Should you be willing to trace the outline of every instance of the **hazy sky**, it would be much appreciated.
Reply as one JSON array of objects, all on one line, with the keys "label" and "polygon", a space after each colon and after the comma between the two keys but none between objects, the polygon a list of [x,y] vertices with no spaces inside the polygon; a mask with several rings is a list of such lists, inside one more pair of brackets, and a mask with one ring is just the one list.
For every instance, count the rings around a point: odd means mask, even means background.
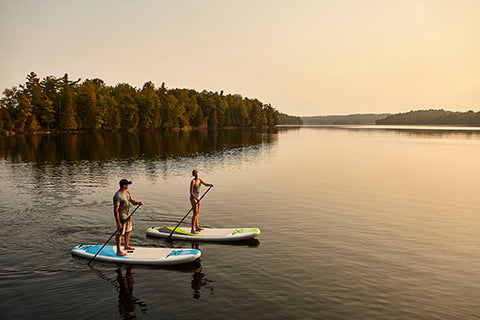
[{"label": "hazy sky", "polygon": [[238,94],[272,104],[279,111],[294,115],[319,115],[360,113],[403,112],[415,109],[438,108],[455,111],[480,110],[480,0],[320,0],[310,1],[254,0],[208,0],[135,1],[127,0],[102,1],[80,0],[0,0],[0,90],[24,83],[27,72],[35,71],[41,78],[50,75],[59,77],[66,73],[72,78],[102,78],[109,86],[124,82],[140,88],[148,80],[159,86],[164,82],[168,88],[188,88]]}]

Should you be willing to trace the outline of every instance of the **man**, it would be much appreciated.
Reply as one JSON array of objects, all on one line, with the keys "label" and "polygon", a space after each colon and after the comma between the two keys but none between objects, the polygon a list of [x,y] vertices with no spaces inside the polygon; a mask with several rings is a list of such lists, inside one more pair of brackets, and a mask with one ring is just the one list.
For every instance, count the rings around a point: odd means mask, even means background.
[{"label": "man", "polygon": [[133,182],[126,179],[122,179],[119,183],[120,184],[120,188],[115,194],[113,198],[114,208],[114,215],[117,227],[117,232],[115,237],[116,241],[117,251],[117,255],[126,256],[126,254],[121,249],[121,238],[123,234],[125,238],[124,250],[133,250],[136,248],[129,246],[130,235],[132,228],[132,222],[131,218],[128,218],[130,210],[130,202],[134,205],[143,205],[143,202],[134,200],[131,196],[128,190],[129,185]]}]

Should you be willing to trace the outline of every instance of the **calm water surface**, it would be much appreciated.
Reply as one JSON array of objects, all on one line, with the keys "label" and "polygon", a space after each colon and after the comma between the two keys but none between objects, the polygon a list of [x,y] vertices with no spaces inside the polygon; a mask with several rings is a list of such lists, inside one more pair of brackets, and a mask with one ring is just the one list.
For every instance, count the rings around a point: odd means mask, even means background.
[{"label": "calm water surface", "polygon": [[[22,137],[0,137],[0,174],[3,184],[0,200],[1,241],[0,252],[0,307],[2,319],[284,319],[480,319],[480,131],[454,128],[306,127],[284,128],[269,132],[236,130],[209,132],[73,135]],[[200,243],[202,257],[199,263],[175,267],[129,267],[97,262],[90,268],[85,260],[72,257],[69,250],[77,244],[103,244],[115,229],[111,201],[121,177],[133,180],[130,190],[134,197],[146,203],[134,215],[133,245],[164,247],[169,245],[163,240],[144,237],[147,227],[176,224],[189,209],[188,192],[190,171],[197,168],[202,178],[216,185],[201,204],[200,224],[210,227],[260,227],[262,232],[257,241],[235,244]],[[188,248],[195,244],[175,240],[173,247]]]}]

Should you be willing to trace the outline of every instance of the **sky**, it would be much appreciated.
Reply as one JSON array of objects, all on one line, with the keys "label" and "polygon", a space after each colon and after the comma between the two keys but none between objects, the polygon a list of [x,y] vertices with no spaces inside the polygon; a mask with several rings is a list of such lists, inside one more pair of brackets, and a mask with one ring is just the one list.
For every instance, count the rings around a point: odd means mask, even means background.
[{"label": "sky", "polygon": [[185,88],[238,94],[270,104],[280,112],[300,116],[370,113],[393,113],[430,108],[457,111],[480,110],[480,0],[262,0],[63,0],[0,0],[0,91],[24,83],[26,75],[33,71],[40,77],[69,75],[72,79],[100,78],[111,86],[124,82],[140,88],[150,80],[158,87],[164,82],[167,88]]}]

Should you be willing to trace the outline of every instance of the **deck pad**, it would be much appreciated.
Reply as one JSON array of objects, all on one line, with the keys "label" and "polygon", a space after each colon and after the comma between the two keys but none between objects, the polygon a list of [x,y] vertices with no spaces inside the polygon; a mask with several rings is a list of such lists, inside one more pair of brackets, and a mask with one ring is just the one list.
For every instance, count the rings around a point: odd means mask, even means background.
[{"label": "deck pad", "polygon": [[[190,227],[178,227],[175,231],[172,236],[173,239],[199,241],[237,241],[250,239],[255,237],[260,234],[260,228],[205,228],[197,234],[191,233]],[[166,238],[170,235],[174,227],[153,227],[146,230],[147,236]]]},{"label": "deck pad", "polygon": [[[105,246],[98,254],[95,258],[95,260],[108,262],[112,262],[128,264],[161,265],[171,265],[191,262],[197,259],[202,253],[196,249],[177,249],[167,248],[145,247],[136,247],[135,250],[125,250],[126,256],[121,256],[116,254],[116,246]],[[84,258],[91,259],[100,249],[103,245],[80,245],[73,248],[71,252],[74,255]]]}]

